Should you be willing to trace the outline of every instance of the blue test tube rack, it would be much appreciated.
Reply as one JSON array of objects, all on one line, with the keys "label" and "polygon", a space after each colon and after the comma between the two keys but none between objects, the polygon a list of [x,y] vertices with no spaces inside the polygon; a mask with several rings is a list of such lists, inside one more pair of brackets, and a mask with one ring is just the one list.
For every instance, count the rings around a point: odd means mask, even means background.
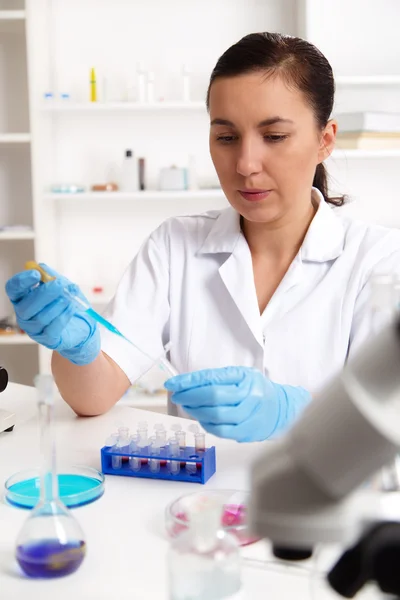
[{"label": "blue test tube rack", "polygon": [[[203,451],[197,451],[194,447],[188,446],[184,448],[180,448],[179,456],[171,456],[168,451],[168,446],[160,448],[159,452],[155,455],[149,452],[148,446],[141,451],[130,452],[129,447],[116,449],[114,446],[104,446],[101,450],[101,457],[102,471],[104,474],[143,478],[160,479],[172,481],[180,481],[205,484],[216,471],[216,454],[214,446],[207,448]],[[181,464],[179,473],[175,474],[171,473],[168,467],[168,461],[177,461]],[[140,470],[134,471],[131,467],[129,459],[134,457],[141,459],[141,465]],[[150,460],[160,460],[160,467],[158,472],[151,472],[149,465]],[[122,456],[120,468],[114,468],[112,464],[112,456]],[[186,463],[197,466],[191,473],[186,468]]]}]

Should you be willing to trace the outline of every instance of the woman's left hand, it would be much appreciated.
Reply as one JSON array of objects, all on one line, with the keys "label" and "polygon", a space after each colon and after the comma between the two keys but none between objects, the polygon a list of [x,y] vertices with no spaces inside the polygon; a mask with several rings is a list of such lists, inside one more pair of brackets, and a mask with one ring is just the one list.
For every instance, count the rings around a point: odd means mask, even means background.
[{"label": "woman's left hand", "polygon": [[188,415],[199,421],[203,428],[210,433],[220,437],[233,439],[241,442],[262,441],[287,428],[311,399],[310,393],[302,388],[277,384],[265,377],[257,369],[245,367],[226,367],[215,369],[208,369],[176,376],[168,380],[165,384],[166,389],[172,393],[171,401],[182,407]]}]

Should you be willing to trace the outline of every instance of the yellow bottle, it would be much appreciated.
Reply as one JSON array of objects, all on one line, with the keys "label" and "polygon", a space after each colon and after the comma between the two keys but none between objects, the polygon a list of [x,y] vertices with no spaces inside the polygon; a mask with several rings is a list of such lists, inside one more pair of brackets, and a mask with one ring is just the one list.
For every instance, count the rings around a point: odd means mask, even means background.
[{"label": "yellow bottle", "polygon": [[97,102],[97,86],[95,68],[91,68],[90,75],[90,101],[93,102]]}]

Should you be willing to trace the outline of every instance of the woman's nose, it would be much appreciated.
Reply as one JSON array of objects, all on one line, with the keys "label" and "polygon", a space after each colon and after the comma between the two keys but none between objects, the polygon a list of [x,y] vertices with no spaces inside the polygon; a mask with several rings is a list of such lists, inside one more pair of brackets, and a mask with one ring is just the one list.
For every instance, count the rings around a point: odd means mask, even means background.
[{"label": "woman's nose", "polygon": [[261,171],[262,171],[262,150],[256,142],[247,141],[249,142],[242,142],[239,149],[239,154],[237,160],[237,164],[236,168],[238,173],[244,177],[248,177]]}]

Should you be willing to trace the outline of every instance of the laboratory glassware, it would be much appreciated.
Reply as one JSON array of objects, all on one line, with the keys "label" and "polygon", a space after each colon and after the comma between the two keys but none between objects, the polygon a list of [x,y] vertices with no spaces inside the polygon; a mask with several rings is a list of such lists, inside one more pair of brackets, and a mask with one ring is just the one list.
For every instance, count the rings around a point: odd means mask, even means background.
[{"label": "laboratory glassware", "polygon": [[74,572],[80,567],[86,552],[86,544],[83,533],[78,523],[59,498],[56,464],[56,453],[54,435],[54,384],[51,375],[40,375],[35,378],[35,385],[38,395],[38,401],[42,458],[42,465],[40,485],[40,500],[27,519],[18,536],[16,546],[16,559],[25,574],[35,578],[52,578],[67,575]]},{"label": "laboratory glassware", "polygon": [[221,529],[221,517],[223,505],[219,496],[199,495],[190,512],[189,529],[172,540],[168,555],[169,595],[169,600],[218,600],[236,598],[241,589],[241,575],[239,545],[234,537]]}]

